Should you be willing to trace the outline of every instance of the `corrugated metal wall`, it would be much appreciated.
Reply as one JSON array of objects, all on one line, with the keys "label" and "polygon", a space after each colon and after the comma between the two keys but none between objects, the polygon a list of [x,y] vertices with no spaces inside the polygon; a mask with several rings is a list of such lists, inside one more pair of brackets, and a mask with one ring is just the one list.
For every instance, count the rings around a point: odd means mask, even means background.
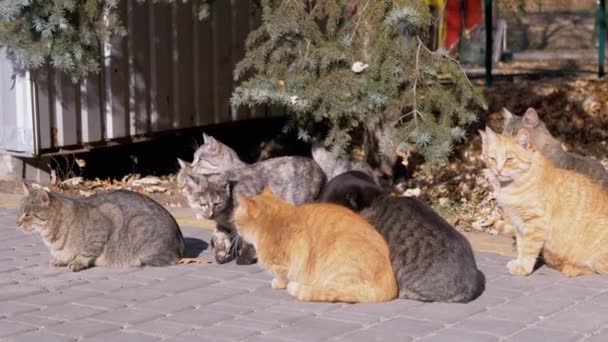
[{"label": "corrugated metal wall", "polygon": [[68,77],[47,67],[33,72],[35,118],[37,129],[38,153],[53,151],[63,147],[75,147],[133,136],[144,136],[160,132],[257,117],[266,115],[264,110],[239,109],[236,113],[230,110],[229,98],[234,87],[233,72],[234,65],[244,56],[243,46],[248,33],[259,24],[260,17],[248,0],[231,0],[213,1],[210,18],[200,22],[196,16],[200,1],[194,0],[184,3],[177,1],[172,4],[153,4],[151,0],[140,4],[134,0],[120,1],[120,9],[130,34],[124,39],[116,39],[103,45],[103,69],[100,74],[91,76],[75,85]]}]

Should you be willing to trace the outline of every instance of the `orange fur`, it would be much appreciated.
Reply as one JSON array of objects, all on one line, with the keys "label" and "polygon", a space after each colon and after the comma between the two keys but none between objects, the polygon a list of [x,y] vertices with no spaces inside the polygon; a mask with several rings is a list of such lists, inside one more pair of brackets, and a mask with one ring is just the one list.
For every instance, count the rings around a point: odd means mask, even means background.
[{"label": "orange fur", "polygon": [[514,138],[497,134],[487,127],[485,132],[480,132],[483,141],[482,156],[489,170],[487,174],[494,189],[496,199],[503,209],[507,219],[514,227],[517,243],[517,259],[510,261],[507,266],[512,275],[529,275],[532,271],[538,255],[542,253],[545,262],[568,276],[575,276],[595,272],[608,276],[608,196],[603,190],[601,186],[585,176],[572,171],[557,168],[538,151],[533,148],[529,141],[529,133],[522,128]]},{"label": "orange fur", "polygon": [[382,302],[394,299],[398,293],[398,288],[390,261],[387,243],[377,231],[359,215],[343,207],[331,204],[313,203],[296,207],[276,198],[268,188],[262,194],[248,199],[237,194],[238,206],[235,213],[235,224],[241,236],[256,247],[259,263],[276,275],[271,284],[272,288],[286,288],[291,295],[300,300],[309,301],[348,302]]}]

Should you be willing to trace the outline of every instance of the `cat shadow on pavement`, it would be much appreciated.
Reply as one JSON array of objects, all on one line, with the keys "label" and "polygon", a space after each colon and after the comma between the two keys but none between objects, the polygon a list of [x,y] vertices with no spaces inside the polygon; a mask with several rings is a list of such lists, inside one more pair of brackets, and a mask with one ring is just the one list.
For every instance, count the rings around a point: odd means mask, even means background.
[{"label": "cat shadow on pavement", "polygon": [[209,244],[201,239],[189,237],[185,237],[184,240],[185,244],[185,248],[184,257],[187,258],[196,258],[204,251],[208,248]]}]

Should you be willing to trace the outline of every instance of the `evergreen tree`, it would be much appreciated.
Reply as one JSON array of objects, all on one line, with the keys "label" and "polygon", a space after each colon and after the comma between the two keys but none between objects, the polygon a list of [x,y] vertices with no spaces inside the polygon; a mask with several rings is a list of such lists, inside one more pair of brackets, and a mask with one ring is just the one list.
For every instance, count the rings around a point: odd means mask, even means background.
[{"label": "evergreen tree", "polygon": [[261,0],[263,16],[262,25],[247,37],[245,58],[235,67],[234,78],[243,82],[233,91],[232,102],[233,106],[278,105],[287,109],[302,139],[309,139],[320,123],[328,128],[323,141],[339,153],[348,149],[353,135],[366,131],[382,130],[377,136],[382,151],[387,155],[420,153],[431,163],[445,161],[452,149],[454,142],[464,138],[466,126],[477,119],[472,109],[474,105],[485,106],[484,100],[467,78],[457,61],[450,57],[445,49],[430,51],[424,43],[433,19],[424,0]]},{"label": "evergreen tree", "polygon": [[[126,32],[117,9],[119,0],[0,0],[0,45],[12,48],[8,51],[14,54],[15,58],[23,62],[30,68],[36,68],[42,66],[47,60],[54,67],[71,75],[75,80],[91,72],[98,72],[101,55],[101,44],[112,36],[124,36]],[[200,8],[199,16],[200,20],[209,14],[208,4],[204,1]],[[175,0],[154,0],[154,2],[172,2]]]}]

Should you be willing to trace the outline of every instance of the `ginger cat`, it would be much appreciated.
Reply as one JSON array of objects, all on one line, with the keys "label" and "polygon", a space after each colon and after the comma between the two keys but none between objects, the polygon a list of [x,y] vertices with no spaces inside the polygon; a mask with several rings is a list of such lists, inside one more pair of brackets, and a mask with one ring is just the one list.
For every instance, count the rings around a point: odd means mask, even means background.
[{"label": "ginger cat", "polygon": [[238,205],[234,215],[235,224],[241,237],[255,246],[260,264],[275,275],[270,285],[275,289],[287,289],[288,293],[299,300],[308,301],[341,302],[382,302],[394,299],[398,293],[398,288],[389,257],[389,249],[384,239],[365,219],[348,209],[337,205],[316,203],[306,204],[297,207],[278,199],[267,186],[261,195],[246,198],[236,193]]},{"label": "ginger cat", "polygon": [[496,199],[514,228],[517,241],[517,259],[510,261],[507,266],[512,275],[530,275],[538,257],[541,252],[545,263],[570,277],[596,272],[608,276],[608,196],[601,186],[585,176],[573,171],[557,168],[545,157],[531,145],[530,134],[525,128],[520,129],[515,137],[510,137],[495,133],[487,126],[485,133],[480,131],[482,139],[482,157],[489,169],[486,173],[494,189]]}]

